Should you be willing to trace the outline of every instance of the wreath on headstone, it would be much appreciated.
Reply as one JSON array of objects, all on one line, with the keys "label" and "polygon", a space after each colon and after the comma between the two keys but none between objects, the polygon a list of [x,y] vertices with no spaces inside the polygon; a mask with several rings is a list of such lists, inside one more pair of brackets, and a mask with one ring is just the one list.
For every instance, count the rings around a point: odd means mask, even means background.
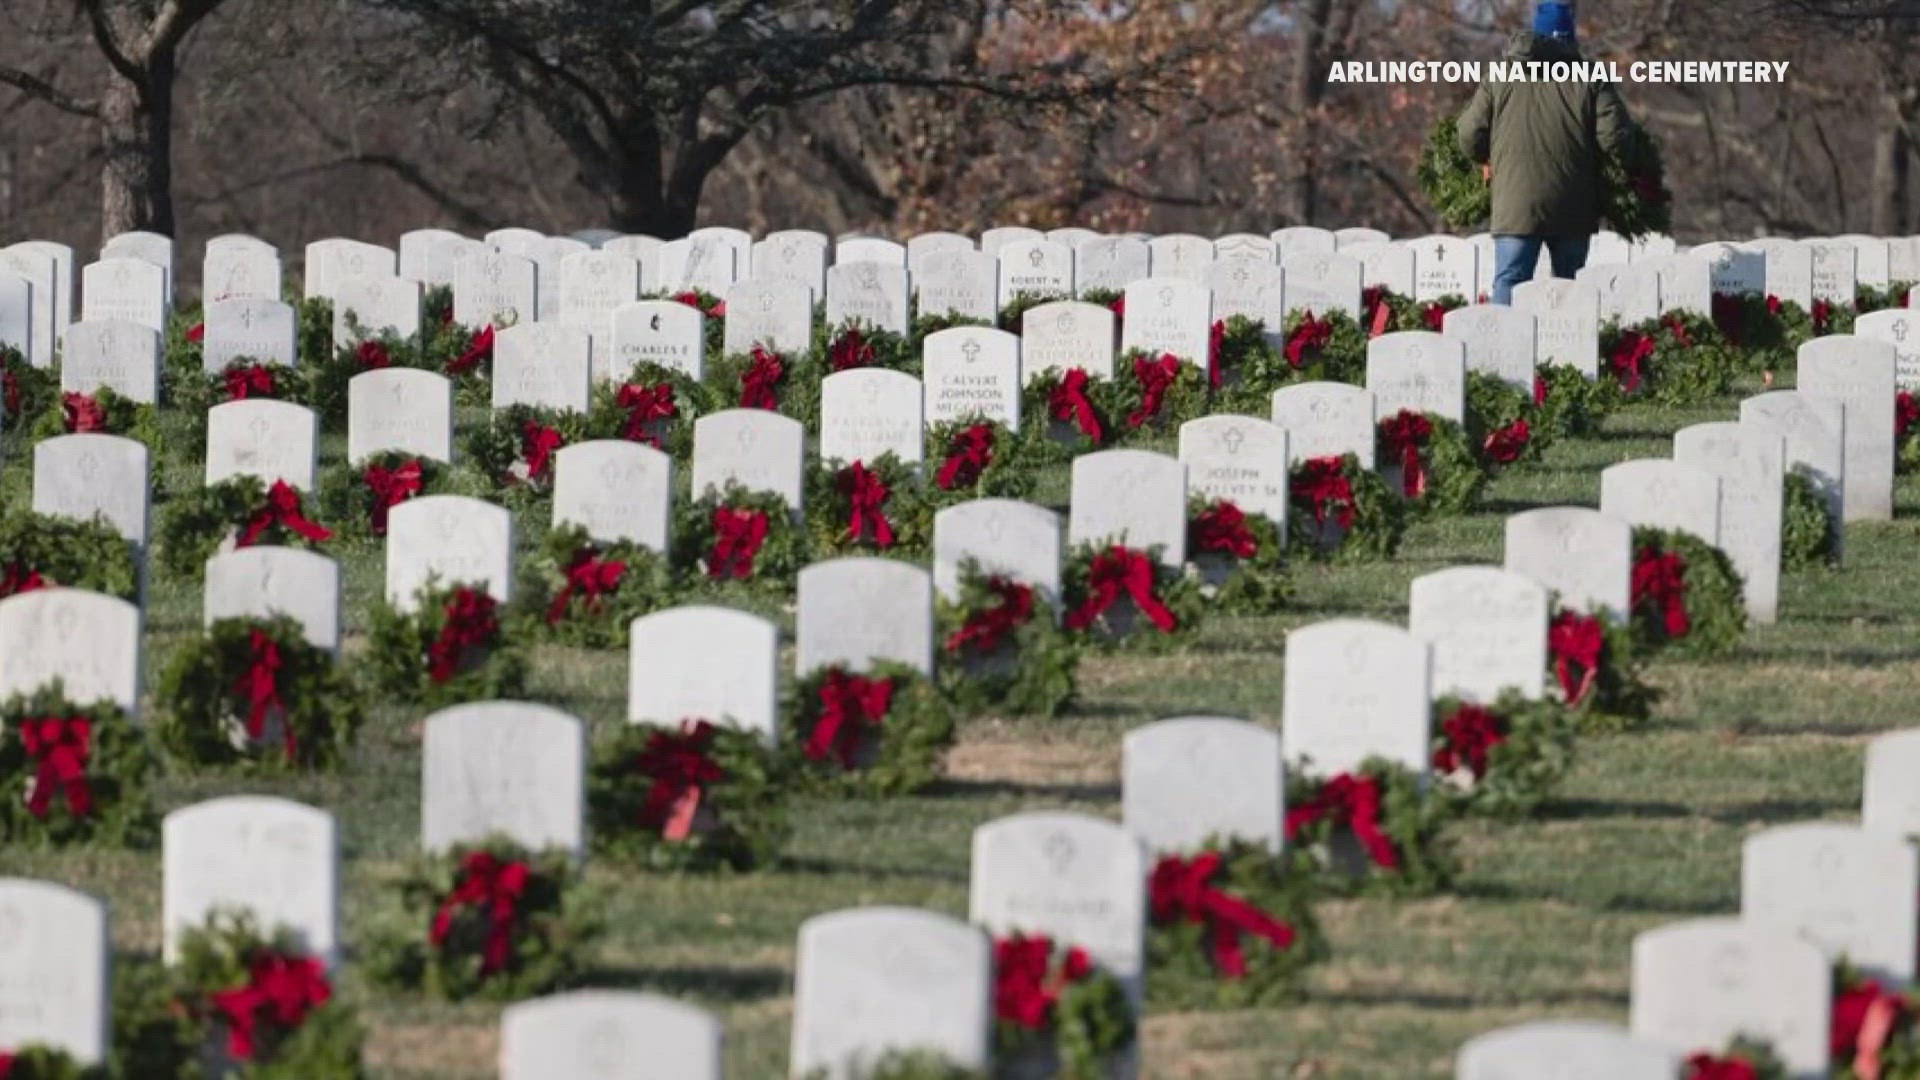
[{"label": "wreath on headstone", "polygon": [[704,370],[703,383],[716,408],[754,408],[777,412],[810,425],[818,413],[818,379],[810,381],[799,376],[809,357],[790,355],[756,344],[748,352],[723,355],[709,360]]},{"label": "wreath on headstone", "polygon": [[469,471],[457,469],[438,459],[391,449],[368,455],[356,463],[331,466],[322,471],[319,482],[319,503],[341,544],[364,544],[385,539],[390,511],[399,504],[421,496],[454,494],[482,497],[492,489]]},{"label": "wreath on headstone", "polygon": [[1489,705],[1445,697],[1435,703],[1432,766],[1438,788],[1458,812],[1515,818],[1530,814],[1552,791],[1572,765],[1577,724],[1566,710],[1546,699],[1530,700],[1510,689]]},{"label": "wreath on headstone", "polygon": [[54,401],[60,397],[58,380],[53,370],[34,367],[16,346],[0,344],[0,425],[10,430],[25,420],[38,417],[49,410]]},{"label": "wreath on headstone", "polygon": [[807,371],[816,382],[828,375],[854,369],[875,367],[904,372],[918,377],[921,373],[921,356],[907,337],[854,318],[832,328],[821,324],[816,328],[812,359]]},{"label": "wreath on headstone", "polygon": [[714,294],[699,288],[689,288],[673,293],[661,292],[648,294],[642,299],[657,300],[669,300],[695,308],[703,314],[703,348],[706,356],[717,355],[723,347],[727,305],[725,301]]},{"label": "wreath on headstone", "polygon": [[795,521],[793,510],[779,494],[744,489],[732,482],[723,490],[709,490],[699,498],[682,502],[674,513],[675,564],[689,579],[689,590],[710,589],[725,592],[743,591],[753,596],[791,599],[798,571],[810,561],[808,537]]},{"label": "wreath on headstone", "polygon": [[310,518],[303,493],[281,479],[268,485],[256,476],[242,475],[183,492],[169,502],[157,533],[160,566],[170,574],[197,579],[208,559],[220,551],[260,545],[292,545],[312,549],[332,539],[332,531]]},{"label": "wreath on headstone", "polygon": [[1080,544],[1070,551],[1062,567],[1063,627],[1076,643],[1101,650],[1160,651],[1188,642],[1202,621],[1206,603],[1198,574],[1188,574],[1184,568],[1162,565],[1159,546],[1144,550],[1117,544]]},{"label": "wreath on headstone", "polygon": [[1488,471],[1459,423],[1435,413],[1403,410],[1376,423],[1376,456],[1389,488],[1399,495],[1414,515],[1453,516],[1464,513],[1474,506],[1488,478]]},{"label": "wreath on headstone", "polygon": [[[931,313],[919,312],[919,300],[917,295],[914,301],[915,313],[910,330],[909,338],[913,352],[924,354],[924,345],[927,338],[934,334],[945,330],[966,327],[991,327],[995,324],[991,320],[963,315],[951,310]],[[1020,333],[1018,327],[1011,332]]]},{"label": "wreath on headstone", "polygon": [[1611,374],[1624,397],[1647,399],[1666,406],[1700,405],[1730,393],[1734,379],[1744,365],[1741,357],[1709,319],[1677,310],[1627,328],[1610,322],[1602,328],[1599,341],[1604,371]]},{"label": "wreath on headstone", "polygon": [[1501,378],[1486,372],[1468,372],[1466,384],[1466,437],[1484,472],[1491,476],[1512,465],[1538,461],[1557,433],[1539,421],[1537,408],[1531,395]]},{"label": "wreath on headstone", "polygon": [[1199,493],[1189,496],[1187,554],[1192,574],[1202,581],[1201,591],[1213,610],[1232,615],[1267,615],[1283,610],[1291,599],[1293,591],[1286,564],[1286,548],[1278,525],[1263,514],[1247,514],[1232,500],[1214,499]]},{"label": "wreath on headstone", "polygon": [[679,591],[669,559],[658,552],[628,541],[604,543],[594,541],[582,525],[560,525],[551,530],[534,555],[523,562],[518,571],[516,605],[528,636],[581,647],[610,648],[626,646],[629,625],[636,617],[673,606]]},{"label": "wreath on headstone", "polygon": [[1632,568],[1632,624],[1636,645],[1651,654],[1671,649],[1675,654],[1695,659],[1724,655],[1739,645],[1747,624],[1741,581],[1724,554],[1716,547],[1684,532],[1641,527],[1633,529],[1634,560]]},{"label": "wreath on headstone", "polygon": [[1843,960],[1834,965],[1831,1013],[1829,1029],[1832,1075],[1837,1080],[1916,1080],[1920,1074],[1920,994],[1869,979]]},{"label": "wreath on headstone", "polygon": [[155,406],[130,399],[103,385],[91,393],[62,391],[52,396],[41,410],[30,431],[29,442],[62,435],[92,433],[124,436],[157,448],[164,445]]},{"label": "wreath on headstone", "polygon": [[1367,286],[1362,289],[1359,325],[1369,338],[1400,331],[1416,331],[1443,332],[1446,313],[1469,305],[1470,300],[1458,294],[1448,294],[1437,299],[1423,302],[1382,286]]},{"label": "wreath on headstone", "polygon": [[494,336],[490,327],[476,334],[461,326],[425,327],[421,337],[406,337],[389,333],[362,337],[351,315],[348,322],[355,330],[353,342],[333,347],[331,322],[320,329],[317,341],[308,339],[303,307],[301,355],[311,403],[325,429],[339,429],[346,421],[349,403],[348,385],[354,377],[371,371],[393,368],[421,369],[445,375],[454,381],[460,405],[485,404],[488,395],[482,391],[488,384],[480,369],[490,366]]},{"label": "wreath on headstone", "polygon": [[1259,381],[1273,389],[1296,382],[1329,381],[1364,386],[1368,333],[1344,311],[1334,311],[1317,316],[1312,310],[1297,310],[1288,313],[1280,346],[1270,361],[1271,371],[1262,373]]},{"label": "wreath on headstone", "polygon": [[1057,1076],[1071,1080],[1096,1080],[1136,1043],[1136,1018],[1125,988],[1115,976],[1098,965],[1084,948],[1058,943],[1048,936],[1014,934],[994,941],[995,1061],[1013,1075]]},{"label": "wreath on headstone", "polygon": [[1838,565],[1838,543],[1841,527],[1826,498],[1818,489],[1803,467],[1796,467],[1786,473],[1783,486],[1784,504],[1782,524],[1782,569],[1795,570]]},{"label": "wreath on headstone", "polygon": [[649,362],[638,364],[621,380],[596,383],[586,426],[588,438],[622,440],[642,443],[671,455],[677,461],[687,461],[692,451],[694,421],[719,407],[715,391],[708,385],[691,378],[681,370]]},{"label": "wreath on headstone", "polygon": [[1052,292],[1020,291],[1001,304],[997,324],[998,329],[1016,334],[1023,333],[1024,318],[1028,311],[1046,304],[1074,299],[1066,293]]},{"label": "wreath on headstone", "polygon": [[824,790],[867,795],[904,794],[919,790],[938,777],[940,757],[953,741],[955,727],[953,710],[929,680],[908,665],[879,661],[863,674],[837,666],[824,667],[799,679],[793,691],[790,723],[786,726],[808,779]]},{"label": "wreath on headstone", "polygon": [[1214,400],[1213,411],[1264,413],[1268,410],[1271,392],[1283,384],[1273,380],[1278,373],[1278,349],[1269,338],[1265,322],[1241,314],[1222,320],[1216,320],[1211,329],[1207,376]]},{"label": "wreath on headstone", "polygon": [[1115,424],[1113,402],[1116,393],[1112,381],[1078,368],[1045,371],[1026,379],[1022,393],[1021,413],[1024,436],[1035,464],[1068,461],[1074,456],[1107,447],[1120,433]]},{"label": "wreath on headstone", "polygon": [[1898,390],[1896,394],[1895,420],[1896,464],[1899,472],[1908,473],[1920,470],[1920,400],[1911,390]]},{"label": "wreath on headstone", "polygon": [[891,450],[872,462],[817,461],[808,467],[804,502],[812,550],[824,556],[863,553],[883,553],[908,556],[924,555],[930,545],[933,513],[918,466],[903,464]]},{"label": "wreath on headstone", "polygon": [[936,627],[941,645],[941,660],[936,666],[940,687],[963,717],[997,714],[1050,717],[1059,715],[1075,699],[1079,651],[1059,624],[1057,611],[1042,592],[1021,582],[984,572],[975,560],[966,559],[959,568],[958,597],[936,596]]},{"label": "wreath on headstone", "polygon": [[219,372],[207,372],[197,369],[179,374],[169,390],[168,401],[191,420],[189,447],[202,454],[206,445],[209,409],[216,405],[242,400],[267,399],[306,405],[311,401],[310,374],[306,369],[241,357],[231,361]]},{"label": "wreath on headstone", "polygon": [[1406,505],[1377,473],[1360,465],[1357,455],[1350,453],[1341,456],[1309,459],[1295,463],[1290,474],[1289,543],[1294,552],[1306,558],[1351,562],[1389,559],[1397,551],[1406,526]]},{"label": "wreath on headstone", "polygon": [[157,765],[143,729],[109,700],[79,705],[68,699],[62,683],[57,680],[29,694],[16,694],[0,703],[0,790],[9,794],[0,798],[0,839],[16,844],[102,843],[117,846],[141,846],[151,842],[158,830],[147,787]]},{"label": "wreath on headstone", "polygon": [[525,502],[551,493],[558,450],[588,438],[589,418],[578,412],[517,404],[493,410],[486,424],[468,434],[463,447],[465,459],[514,501]]},{"label": "wreath on headstone", "polygon": [[400,610],[383,596],[376,600],[370,618],[366,664],[372,687],[404,704],[433,708],[466,702],[517,698],[524,688],[529,665],[525,654],[506,631],[501,607],[481,583],[440,584],[436,579],[421,587],[410,610]]},{"label": "wreath on headstone", "polygon": [[1743,370],[1760,373],[1792,365],[1797,344],[1789,340],[1787,325],[1782,318],[1783,305],[1777,297],[1754,292],[1730,293],[1714,291],[1711,298],[1711,315],[1715,327],[1743,361]]},{"label": "wreath on headstone", "polygon": [[1452,809],[1449,800],[1429,788],[1425,775],[1379,758],[1369,758],[1356,769],[1329,776],[1314,775],[1303,768],[1289,772],[1285,830],[1288,845],[1305,853],[1318,873],[1322,887],[1333,893],[1402,896],[1429,895],[1447,886],[1455,872],[1453,854],[1442,833]]},{"label": "wreath on headstone", "polygon": [[1004,424],[975,415],[931,426],[926,441],[930,482],[925,493],[937,509],[977,498],[1026,499],[1036,487],[1038,463],[1032,460],[1029,444]]},{"label": "wreath on headstone", "polygon": [[1330,955],[1312,907],[1319,891],[1313,870],[1293,855],[1277,855],[1261,845],[1236,839],[1212,838],[1192,855],[1162,855],[1149,876],[1148,988],[1155,1006],[1179,1009],[1270,1007],[1302,997],[1306,969]]},{"label": "wreath on headstone", "polygon": [[1597,433],[1603,421],[1619,404],[1622,397],[1621,385],[1614,377],[1591,378],[1570,365],[1552,364],[1536,366],[1532,399],[1535,412],[1534,434],[1550,438],[1588,436]]},{"label": "wreath on headstone", "polygon": [[44,1045],[31,1043],[18,1046],[9,1051],[0,1051],[0,1080],[106,1080],[108,1073],[104,1067],[83,1068],[65,1051]]},{"label": "wreath on headstone", "polygon": [[331,653],[306,641],[300,623],[280,614],[270,619],[221,618],[175,653],[161,675],[155,698],[161,712],[155,733],[172,756],[193,764],[222,766],[238,764],[264,771],[337,768],[345,761],[364,715],[358,691]]},{"label": "wreath on headstone", "polygon": [[[910,1051],[888,1050],[878,1056],[858,1074],[859,1080],[984,1080],[989,1075],[967,1067],[954,1064],[938,1051],[922,1050]],[[832,1080],[825,1066],[807,1072],[800,1080]]]},{"label": "wreath on headstone", "polygon": [[58,586],[83,589],[133,601],[139,593],[139,569],[134,546],[100,518],[83,521],[18,509],[0,517],[0,599],[33,589]]},{"label": "wreath on headstone", "polygon": [[1644,681],[1642,658],[1636,649],[1632,626],[1618,623],[1604,614],[1588,614],[1557,606],[1548,627],[1548,672],[1557,691],[1556,703],[1569,712],[1582,732],[1622,731],[1648,718],[1659,693]]},{"label": "wreath on headstone", "polygon": [[1737,1037],[1731,1041],[1725,1051],[1717,1054],[1706,1051],[1694,1052],[1682,1062],[1681,1080],[1790,1080],[1787,1071],[1766,1043],[1748,1037]]},{"label": "wreath on headstone", "polygon": [[1156,355],[1132,349],[1120,358],[1109,386],[1110,392],[1109,414],[1119,421],[1118,433],[1131,440],[1176,430],[1182,423],[1206,414],[1211,393],[1206,370],[1198,364],[1184,361],[1169,352]]},{"label": "wreath on headstone", "polygon": [[457,846],[446,855],[426,858],[394,884],[400,903],[369,940],[364,965],[375,984],[450,1000],[512,1001],[542,994],[575,981],[585,967],[587,952],[603,929],[577,870],[565,851],[534,852],[497,835],[476,844]]},{"label": "wreath on headstone", "polygon": [[651,870],[750,869],[769,864],[790,832],[787,810],[787,760],[759,733],[704,720],[686,719],[675,726],[628,724],[598,746],[587,783],[593,837],[599,847]]}]

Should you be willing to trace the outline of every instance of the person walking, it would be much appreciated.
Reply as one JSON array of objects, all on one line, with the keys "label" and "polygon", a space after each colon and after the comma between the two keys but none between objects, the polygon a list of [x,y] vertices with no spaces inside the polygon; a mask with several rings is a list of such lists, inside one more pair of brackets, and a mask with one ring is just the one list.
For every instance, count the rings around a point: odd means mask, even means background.
[{"label": "person walking", "polygon": [[[1496,259],[1492,303],[1510,304],[1513,286],[1533,278],[1542,246],[1547,249],[1555,278],[1572,278],[1585,263],[1592,234],[1599,224],[1603,152],[1621,153],[1635,126],[1613,84],[1600,82],[1482,82],[1457,123],[1460,149],[1478,164],[1491,187],[1491,223]],[[1512,61],[1579,61],[1573,8],[1567,3],[1548,2],[1537,5],[1532,31],[1519,33],[1510,41],[1505,59]]]}]

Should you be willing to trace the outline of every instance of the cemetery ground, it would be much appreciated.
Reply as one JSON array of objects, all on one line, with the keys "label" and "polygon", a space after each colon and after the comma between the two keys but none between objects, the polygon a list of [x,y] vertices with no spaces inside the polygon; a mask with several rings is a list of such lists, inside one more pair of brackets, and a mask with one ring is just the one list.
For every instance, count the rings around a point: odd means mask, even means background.
[{"label": "cemetery ground", "polygon": [[[1910,557],[1920,530],[1920,477],[1900,478],[1894,522],[1850,525],[1844,569],[1785,574],[1779,624],[1749,629],[1743,649],[1715,663],[1657,659],[1649,677],[1664,694],[1652,720],[1634,731],[1582,737],[1574,771],[1533,820],[1454,823],[1463,874],[1449,894],[1425,900],[1325,900],[1319,909],[1334,956],[1309,974],[1307,999],[1289,1008],[1176,1014],[1151,1007],[1143,1025],[1149,1077],[1451,1077],[1454,1050],[1472,1035],[1524,1019],[1557,1016],[1625,1021],[1632,935],[1673,919],[1739,911],[1740,840],[1753,830],[1794,821],[1857,817],[1864,741],[1920,716],[1920,565]],[[1118,819],[1120,738],[1132,726],[1190,713],[1239,716],[1278,725],[1286,631],[1321,619],[1354,615],[1404,624],[1410,579],[1454,564],[1499,564],[1505,516],[1540,505],[1598,505],[1601,467],[1630,458],[1667,456],[1675,428],[1737,415],[1735,395],[1695,409],[1622,408],[1596,438],[1561,441],[1537,464],[1500,475],[1472,515],[1415,524],[1396,560],[1352,566],[1296,565],[1294,606],[1272,619],[1211,618],[1184,653],[1084,659],[1079,704],[1062,719],[987,718],[964,724],[941,783],[917,797],[807,801],[793,810],[795,833],[778,865],[752,873],[714,876],[650,874],[604,858],[589,862],[589,881],[609,888],[608,932],[589,983],[662,992],[714,1009],[725,1020],[731,1077],[784,1076],[796,928],[812,914],[874,902],[921,906],[965,918],[970,833],[978,824],[1019,810],[1067,808]],[[269,791],[324,807],[339,816],[344,865],[342,919],[349,950],[386,894],[373,885],[403,869],[418,848],[421,712],[378,702],[352,760],[339,774],[274,781],[170,776],[157,791],[163,810],[216,795]],[[361,1004],[373,1075],[414,1080],[493,1076],[499,1006],[438,1003],[373,994],[349,973],[346,993]],[[160,852],[93,849],[6,852],[0,872],[56,880],[109,897],[117,951],[153,955],[160,945]],[[528,696],[582,716],[603,736],[622,721],[627,672],[625,653],[539,646]],[[150,597],[148,673],[158,671],[200,620],[199,582],[162,579]],[[343,556],[349,668],[382,578],[378,547]],[[185,491],[200,481],[177,455],[163,453],[159,492]],[[1064,467],[1049,470],[1034,500],[1064,510],[1068,480]],[[340,459],[343,439],[328,437],[322,463]]]}]

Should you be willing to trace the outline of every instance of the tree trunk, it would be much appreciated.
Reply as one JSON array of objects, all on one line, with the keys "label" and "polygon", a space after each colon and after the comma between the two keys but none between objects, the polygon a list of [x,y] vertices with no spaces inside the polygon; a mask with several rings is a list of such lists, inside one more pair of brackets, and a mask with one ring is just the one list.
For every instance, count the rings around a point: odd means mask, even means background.
[{"label": "tree trunk", "polygon": [[1318,192],[1317,129],[1317,111],[1324,94],[1325,52],[1333,0],[1311,0],[1299,12],[1293,61],[1288,88],[1288,108],[1300,126],[1294,166],[1295,172],[1289,186],[1288,211],[1293,225],[1311,225],[1316,217]]},{"label": "tree trunk", "polygon": [[171,198],[171,125],[175,70],[171,50],[151,55],[144,67],[145,85],[133,83],[117,72],[110,75],[101,110],[104,159],[102,173],[102,239],[106,239],[126,231],[145,230],[173,236],[174,220]]},{"label": "tree trunk", "polygon": [[1904,235],[1910,231],[1907,193],[1910,158],[1910,146],[1900,122],[1896,101],[1891,110],[1891,123],[1878,129],[1875,136],[1872,182],[1870,231],[1877,236]]}]

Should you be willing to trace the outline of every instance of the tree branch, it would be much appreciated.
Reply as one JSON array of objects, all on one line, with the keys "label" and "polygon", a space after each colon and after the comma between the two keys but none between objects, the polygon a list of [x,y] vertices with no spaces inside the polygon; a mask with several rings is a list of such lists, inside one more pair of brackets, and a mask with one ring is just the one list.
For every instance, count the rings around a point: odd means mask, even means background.
[{"label": "tree branch", "polygon": [[30,97],[69,114],[98,121],[101,117],[97,104],[74,98],[42,79],[27,72],[0,64],[0,82],[15,87]]},{"label": "tree branch", "polygon": [[143,67],[127,54],[118,40],[102,0],[81,0],[81,6],[88,18],[95,42],[111,67],[125,79],[144,89],[146,82],[146,73]]}]

